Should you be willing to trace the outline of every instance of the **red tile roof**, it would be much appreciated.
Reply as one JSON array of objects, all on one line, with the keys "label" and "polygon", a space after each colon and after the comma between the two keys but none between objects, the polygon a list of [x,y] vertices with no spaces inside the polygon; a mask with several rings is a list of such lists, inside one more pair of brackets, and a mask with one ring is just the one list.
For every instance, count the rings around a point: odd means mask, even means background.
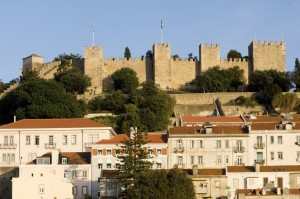
[{"label": "red tile roof", "polygon": [[[246,132],[246,129],[241,127],[242,126],[213,126],[212,129],[212,134],[242,134]],[[177,127],[173,127],[169,129],[169,133],[172,134],[200,134],[201,130],[201,127],[191,127],[183,126],[179,126]],[[203,134],[205,133],[203,128]]]},{"label": "red tile roof", "polygon": [[[260,172],[289,172],[300,171],[300,165],[278,165],[274,166],[260,166]],[[255,172],[255,167],[251,166],[227,166],[227,172]]]},{"label": "red tile roof", "polygon": [[226,173],[225,169],[198,169],[198,175],[226,175]]},{"label": "red tile roof", "polygon": [[[147,137],[147,141],[151,143],[167,143],[167,134],[163,133],[148,133]],[[126,139],[130,139],[129,138],[127,134],[118,134],[118,135],[110,139],[104,139],[96,143],[99,144],[120,144],[122,140]]]},{"label": "red tile roof", "polygon": [[[89,152],[63,152],[59,153],[59,158],[58,163],[61,164],[62,164],[62,158],[67,158],[67,164],[91,164],[91,153]],[[53,153],[50,152],[46,153],[41,156],[37,157],[38,158],[44,157],[48,157],[52,158],[52,154]],[[36,164],[36,160],[34,160],[28,163],[29,164]]]},{"label": "red tile roof", "polygon": [[26,119],[20,120],[16,122],[0,126],[0,129],[18,129],[37,128],[90,128],[107,127],[107,126],[92,120],[85,118],[71,118],[69,119]]},{"label": "red tile roof", "polygon": [[202,123],[209,122],[214,124],[219,123],[228,123],[233,124],[237,123],[241,124],[244,123],[244,122],[240,116],[213,116],[215,117],[207,116],[182,116],[182,122],[185,123]]},{"label": "red tile roof", "polygon": [[255,170],[256,169],[252,166],[227,166],[227,172],[254,172]]}]

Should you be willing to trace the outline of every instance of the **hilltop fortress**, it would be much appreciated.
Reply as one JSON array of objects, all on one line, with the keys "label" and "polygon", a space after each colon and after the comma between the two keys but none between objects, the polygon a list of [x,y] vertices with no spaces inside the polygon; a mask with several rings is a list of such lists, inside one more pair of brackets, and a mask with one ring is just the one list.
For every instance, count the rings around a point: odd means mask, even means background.
[{"label": "hilltop fortress", "polygon": [[[85,98],[89,99],[104,92],[112,89],[113,85],[111,75],[117,70],[124,67],[128,67],[132,69],[136,72],[140,82],[146,81],[151,79],[163,89],[182,89],[196,77],[209,68],[215,66],[219,66],[222,68],[227,68],[237,66],[244,70],[245,79],[248,81],[249,77],[254,70],[265,70],[274,69],[283,72],[286,70],[286,45],[284,41],[279,42],[267,41],[252,41],[248,47],[248,58],[238,59],[220,59],[220,44],[199,44],[199,60],[191,59],[173,59],[171,55],[171,45],[166,43],[154,44],[152,49],[153,55],[152,59],[138,58],[132,58],[128,59],[124,58],[112,58],[108,59],[103,57],[103,48],[98,46],[84,47],[84,58],[74,63],[77,67],[83,70],[84,74],[91,77],[91,86],[85,94]],[[34,54],[23,59],[23,66],[22,75],[26,75],[25,71],[36,70],[41,78],[52,79],[57,70],[60,62],[54,62],[44,63],[44,58]]]}]

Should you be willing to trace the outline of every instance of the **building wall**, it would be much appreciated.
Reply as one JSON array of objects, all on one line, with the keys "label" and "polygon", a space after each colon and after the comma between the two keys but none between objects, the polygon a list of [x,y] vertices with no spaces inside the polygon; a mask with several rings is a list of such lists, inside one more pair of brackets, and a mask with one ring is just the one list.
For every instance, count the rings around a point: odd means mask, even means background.
[{"label": "building wall", "polygon": [[217,198],[223,196],[227,196],[227,180],[226,176],[220,176],[214,175],[216,176],[195,176],[197,177],[192,176],[192,180],[194,187],[197,199],[208,198]]}]

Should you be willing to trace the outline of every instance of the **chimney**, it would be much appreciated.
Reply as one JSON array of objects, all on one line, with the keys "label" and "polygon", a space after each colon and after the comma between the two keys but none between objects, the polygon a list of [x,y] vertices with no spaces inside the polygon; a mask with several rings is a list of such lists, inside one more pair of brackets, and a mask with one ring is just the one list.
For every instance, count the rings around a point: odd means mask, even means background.
[{"label": "chimney", "polygon": [[54,150],[53,150],[51,154],[52,154],[51,157],[52,161],[51,159],[52,162],[52,165],[57,165],[59,161],[59,151],[60,150],[56,149]]},{"label": "chimney", "polygon": [[14,115],[14,124],[16,121],[16,115]]}]

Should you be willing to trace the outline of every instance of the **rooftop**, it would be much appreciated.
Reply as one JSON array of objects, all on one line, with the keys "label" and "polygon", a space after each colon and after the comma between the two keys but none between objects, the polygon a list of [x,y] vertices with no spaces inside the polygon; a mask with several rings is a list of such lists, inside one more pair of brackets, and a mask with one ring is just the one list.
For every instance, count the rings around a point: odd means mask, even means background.
[{"label": "rooftop", "polygon": [[[216,126],[212,127],[212,131],[211,134],[243,134],[246,132],[247,132],[245,128],[243,128],[240,126]],[[205,132],[203,128],[201,127],[195,127],[180,126],[176,127],[173,127],[169,129],[169,133],[178,135],[181,134],[200,134],[205,134]],[[203,132],[203,133],[201,131],[202,128]]]},{"label": "rooftop", "polygon": [[[148,133],[147,137],[147,141],[150,143],[167,143],[167,134],[163,133]],[[118,135],[110,139],[104,139],[96,143],[99,144],[120,144],[125,138],[125,140],[130,138],[128,136],[127,134],[118,134]]]},{"label": "rooftop", "polygon": [[198,123],[203,123],[207,122],[215,124],[219,124],[220,123],[225,124],[223,123],[232,124],[242,124],[244,123],[243,119],[239,116],[203,116],[181,116],[182,122],[185,123],[193,123],[197,124]]},{"label": "rooftop", "polygon": [[72,118],[68,119],[26,119],[20,120],[16,122],[7,124],[2,126],[0,126],[0,130],[3,129],[22,129],[43,128],[92,128],[107,127],[107,126],[92,120],[85,118]]},{"label": "rooftop", "polygon": [[[289,172],[300,171],[300,165],[278,165],[274,166],[260,166],[260,172]],[[227,166],[227,172],[255,172],[255,167],[251,166]]]},{"label": "rooftop", "polygon": [[[61,152],[60,151],[59,156],[58,164],[62,164],[62,158],[67,158],[67,165],[71,165],[86,164],[91,164],[91,153],[89,152]],[[40,156],[36,158],[40,158],[49,157],[50,159],[52,158],[52,154],[53,153],[49,152],[47,153],[46,153],[41,156]],[[36,164],[36,159],[32,161],[27,164]]]}]

